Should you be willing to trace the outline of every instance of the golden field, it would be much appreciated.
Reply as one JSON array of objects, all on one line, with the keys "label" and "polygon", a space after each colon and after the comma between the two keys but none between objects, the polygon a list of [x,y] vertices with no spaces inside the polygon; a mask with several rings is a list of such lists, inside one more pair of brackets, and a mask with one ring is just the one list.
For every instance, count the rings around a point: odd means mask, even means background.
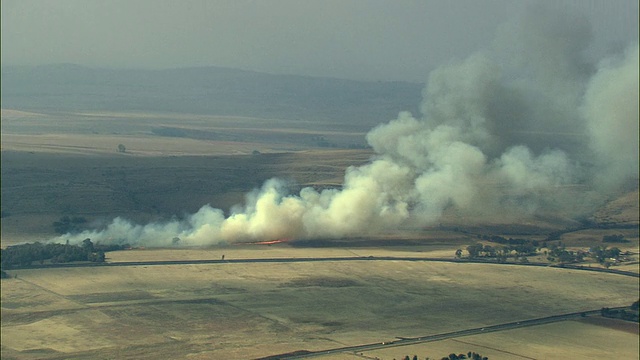
[{"label": "golden field", "polygon": [[[440,227],[403,229],[329,248],[304,248],[285,243],[270,246],[230,245],[212,248],[139,249],[107,253],[108,262],[224,259],[390,257],[394,260],[155,265],[11,270],[1,284],[1,359],[250,359],[298,350],[317,350],[449,332],[557,314],[632,304],[639,296],[638,278],[623,275],[546,267],[417,261],[407,261],[409,257],[453,258],[455,250],[477,241],[475,234],[515,234],[526,232],[529,238],[541,240],[551,230],[565,229],[569,222],[563,219],[544,219],[523,224],[466,224],[446,217]],[[100,225],[120,215],[138,222],[163,220],[193,212],[208,203],[225,210],[243,201],[245,194],[273,176],[290,181],[292,193],[301,186],[339,187],[346,167],[366,163],[372,155],[371,150],[320,147],[315,143],[318,136],[348,144],[364,135],[356,129],[332,129],[289,120],[273,120],[269,129],[260,126],[263,119],[166,114],[104,113],[80,114],[37,114],[2,109],[2,248],[21,242],[43,241],[56,235],[51,224],[64,215],[85,217],[89,223]],[[454,353],[478,352],[492,359],[602,358],[611,356],[633,359],[638,353],[638,329],[618,321],[589,318],[401,347],[326,356],[321,359],[401,358],[405,355],[438,358]],[[633,253],[636,260],[614,268],[638,273],[638,188],[618,195],[592,215],[595,222],[622,224],[622,228],[586,228],[564,233],[560,238],[571,250],[600,245],[603,235],[622,234],[631,242],[611,245]],[[182,129],[190,136],[158,136],[157,128]],[[393,240],[409,241],[409,245],[388,245]],[[119,144],[127,146],[124,153],[116,151]],[[530,261],[545,261],[543,255]]]},{"label": "golden field", "polygon": [[[2,280],[2,357],[21,359],[180,358],[220,358],[247,359],[304,349],[313,350],[393,340],[397,337],[412,337],[491,325],[562,313],[625,305],[638,293],[638,278],[565,269],[481,264],[461,264],[400,260],[407,252],[388,250],[385,256],[399,256],[398,260],[260,263],[227,263],[203,265],[134,266],[10,271],[15,278]],[[615,345],[616,354],[637,353],[637,334],[589,323],[572,321],[417,345],[372,351],[366,355],[389,359],[411,353],[434,356],[471,351],[489,354],[491,359],[508,359],[511,353],[532,358],[551,358],[560,351],[566,355],[578,350],[603,355]],[[291,249],[284,245],[181,250],[135,250],[110,254],[110,261],[134,258],[148,260],[185,259],[196,253],[203,259],[227,258],[330,257],[367,256],[380,253],[378,249]],[[358,358],[349,354],[332,358]]]}]

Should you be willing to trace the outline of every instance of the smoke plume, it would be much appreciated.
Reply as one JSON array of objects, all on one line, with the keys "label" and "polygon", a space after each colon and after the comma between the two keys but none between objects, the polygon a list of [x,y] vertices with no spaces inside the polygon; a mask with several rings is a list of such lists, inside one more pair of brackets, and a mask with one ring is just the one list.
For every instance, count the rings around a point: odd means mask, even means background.
[{"label": "smoke plume", "polygon": [[[437,223],[446,211],[466,219],[500,218],[507,222],[542,216],[581,217],[630,180],[638,181],[638,44],[631,45],[624,54],[615,54],[597,64],[588,64],[583,55],[590,43],[590,25],[581,17],[534,6],[520,18],[503,26],[491,47],[460,61],[453,61],[429,73],[419,117],[403,111],[396,119],[372,129],[366,139],[376,154],[367,165],[347,169],[342,189],[317,190],[304,188],[297,194],[289,194],[284,183],[274,178],[247,196],[245,204],[231,210],[230,216],[208,204],[185,220],[137,225],[118,217],[103,230],[59,237],[55,241],[81,242],[85,237],[101,243],[116,242],[152,246],[166,246],[178,241],[185,246],[288,238],[342,237],[362,235],[407,224],[426,225]],[[574,191],[576,185],[581,185],[581,191]]]}]

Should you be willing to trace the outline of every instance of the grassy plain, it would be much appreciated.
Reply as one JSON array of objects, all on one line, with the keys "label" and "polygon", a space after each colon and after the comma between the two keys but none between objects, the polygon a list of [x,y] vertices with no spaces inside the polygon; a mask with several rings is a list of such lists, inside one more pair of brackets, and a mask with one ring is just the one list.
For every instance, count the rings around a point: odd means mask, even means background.
[{"label": "grassy plain", "polygon": [[[30,270],[11,271],[15,278],[2,281],[2,358],[87,359],[114,358],[216,358],[247,359],[302,349],[311,350],[375,342],[484,326],[554,314],[627,304],[638,291],[637,278],[564,269],[472,264],[395,261],[350,261],[282,263],[231,263],[206,265],[137,266],[106,268]],[[568,325],[561,341],[548,333],[550,327],[560,335],[563,325],[548,325],[496,334],[458,339],[471,344],[447,341],[440,345],[390,349],[370,354],[387,359],[410,353],[436,354],[473,350],[484,354],[486,346],[535,358],[564,349],[568,351],[587,344],[598,351],[604,352],[602,341],[588,340],[587,336],[600,337],[604,333],[595,324]],[[191,250],[142,250],[109,254],[113,261],[144,252],[144,259],[188,258],[198,251],[200,258],[219,258],[223,252],[227,259],[263,257],[333,257],[376,254],[379,249],[291,249],[284,245]],[[624,354],[637,348],[628,333],[607,329],[606,333],[616,338]],[[387,256],[405,256],[406,251],[386,250]]]},{"label": "grassy plain", "polygon": [[[639,298],[638,278],[576,270],[482,264],[429,263],[397,260],[381,261],[270,263],[112,267],[10,271],[14,278],[2,280],[1,309],[2,359],[218,359],[246,359],[303,349],[314,350],[425,335],[606,306],[627,305]],[[301,186],[340,186],[346,167],[365,163],[372,154],[366,149],[327,148],[324,141],[343,145],[362,143],[365,130],[298,121],[270,119],[266,128],[264,119],[147,113],[37,114],[2,110],[2,247],[18,242],[43,240],[54,235],[51,223],[64,215],[83,216],[96,226],[119,215],[141,222],[192,213],[206,202],[225,210],[243,200],[244,194],[275,175],[290,181],[292,193]],[[541,239],[549,229],[563,229],[567,222],[548,220],[525,224],[458,224],[380,234],[379,238],[336,248],[301,248],[284,244],[269,246],[243,245],[206,249],[168,249],[136,250],[108,253],[108,261],[220,259],[223,253],[228,259],[376,256],[411,257],[416,256],[453,257],[454,251],[476,241],[475,233],[507,235],[526,233]],[[392,359],[408,354],[434,357],[456,352],[477,351],[493,359],[528,358],[563,358],[579,354],[615,354],[623,357],[638,353],[637,334],[588,322],[567,322],[433,343],[375,351],[364,356]],[[638,190],[621,195],[593,215],[596,222],[625,224],[626,228],[582,229],[563,234],[561,239],[574,249],[600,244],[603,235],[622,233],[631,242],[613,245],[638,253]],[[638,262],[626,265],[625,270],[638,272]],[[330,358],[355,359],[355,354],[341,354]],[[116,151],[119,143],[127,146],[124,154]],[[389,245],[388,240],[405,241],[404,245]]]},{"label": "grassy plain", "polygon": [[[528,359],[605,359],[613,357],[627,359],[636,359],[639,353],[637,324],[627,324],[621,321],[613,321],[608,324],[595,324],[588,319],[579,321],[569,321],[507,331],[452,339],[423,344],[372,351],[362,353],[367,357],[383,359],[400,359],[407,355],[411,356],[416,355],[423,359],[428,356],[433,359],[439,359],[454,352],[457,354],[471,352],[479,353],[493,360]],[[337,359],[354,360],[360,358],[353,355],[346,355]],[[635,329],[629,329],[626,325],[632,325]]]},{"label": "grassy plain", "polygon": [[[362,142],[364,133],[326,129],[325,122],[314,126],[302,121],[268,120],[270,128],[262,129],[264,119],[186,115],[182,114],[37,114],[3,110],[2,121],[2,246],[16,242],[41,240],[55,235],[51,224],[64,215],[86,217],[93,226],[106,222],[119,215],[140,222],[160,220],[195,212],[203,205],[210,204],[226,211],[232,206],[243,202],[245,194],[270,178],[277,177],[289,182],[293,193],[303,186],[340,186],[346,167],[365,163],[371,155],[371,150],[318,147],[317,136],[323,136],[332,143],[343,137]],[[162,136],[153,131],[161,126],[190,130],[185,134]],[[126,146],[124,154],[117,152],[118,143]],[[210,135],[198,138],[198,130]],[[247,132],[260,133],[255,136],[248,136]]]}]

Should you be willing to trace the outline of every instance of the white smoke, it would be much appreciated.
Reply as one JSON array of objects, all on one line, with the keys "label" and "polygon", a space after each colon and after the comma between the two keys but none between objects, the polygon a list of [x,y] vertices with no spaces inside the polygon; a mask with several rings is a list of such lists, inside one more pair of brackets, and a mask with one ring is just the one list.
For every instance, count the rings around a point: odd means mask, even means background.
[{"label": "white smoke", "polygon": [[[462,61],[453,62],[434,71],[429,75],[419,118],[403,111],[396,119],[371,130],[366,137],[376,155],[368,165],[348,168],[342,188],[318,191],[308,187],[291,196],[281,181],[274,178],[247,196],[245,206],[233,208],[230,216],[207,205],[183,221],[137,225],[117,217],[105,230],[62,236],[53,240],[79,242],[86,238],[103,243],[115,242],[153,246],[171,245],[177,237],[184,246],[289,238],[338,237],[363,235],[409,223],[423,225],[436,223],[447,210],[468,218],[499,218],[507,221],[547,214],[561,214],[568,217],[582,216],[594,199],[602,199],[630,179],[638,181],[638,45],[631,46],[624,55],[601,61],[598,67],[586,63],[581,56],[590,39],[589,26],[583,19],[534,7],[521,18],[504,26],[490,50],[477,53]],[[566,190],[575,184],[582,184],[596,190],[577,194]]]},{"label": "white smoke", "polygon": [[638,139],[639,129],[638,125],[639,113],[638,105],[639,91],[638,85],[639,69],[639,49],[637,44],[629,48],[623,57],[607,59],[603,62],[597,73],[591,78],[585,97],[583,110],[591,140],[590,145],[593,151],[598,172],[594,175],[598,184],[613,190],[627,179],[638,176]]}]

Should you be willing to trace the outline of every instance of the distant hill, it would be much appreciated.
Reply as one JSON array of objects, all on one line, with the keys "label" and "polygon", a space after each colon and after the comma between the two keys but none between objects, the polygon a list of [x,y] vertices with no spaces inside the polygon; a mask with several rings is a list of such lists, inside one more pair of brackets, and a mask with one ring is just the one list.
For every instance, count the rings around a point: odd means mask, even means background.
[{"label": "distant hill", "polygon": [[244,116],[334,122],[367,128],[394,118],[401,111],[417,112],[421,97],[422,84],[402,82],[368,82],[326,78],[286,75],[278,75],[218,67],[183,68],[163,70],[133,70],[92,68],[69,64],[38,66],[3,66],[1,70],[1,99],[3,108],[31,111],[58,111],[65,112],[88,111],[142,111]]}]

